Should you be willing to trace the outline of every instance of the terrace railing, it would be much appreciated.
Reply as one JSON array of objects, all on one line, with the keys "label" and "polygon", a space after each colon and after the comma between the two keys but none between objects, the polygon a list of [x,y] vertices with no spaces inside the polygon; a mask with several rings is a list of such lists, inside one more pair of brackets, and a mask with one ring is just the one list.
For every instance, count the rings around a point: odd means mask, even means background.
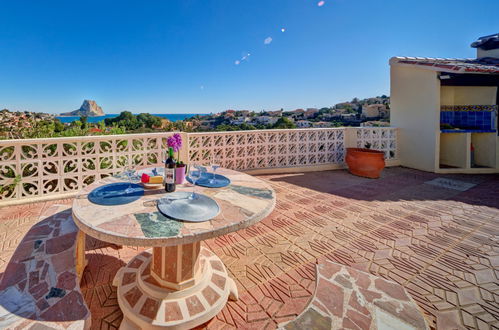
[{"label": "terrace railing", "polygon": [[285,167],[292,167],[325,164],[339,164],[343,162],[345,146],[345,128],[319,128],[315,129],[291,129],[223,132],[189,133],[189,159],[197,161],[209,160],[212,155],[218,155],[222,160],[222,166],[229,168],[240,170]]},{"label": "terrace railing", "polygon": [[[0,141],[0,204],[31,199],[54,198],[70,195],[99,179],[122,172],[127,160],[139,166],[151,165],[160,165],[166,149],[166,140],[173,132],[158,133],[37,139],[11,140]],[[195,133],[181,133],[185,142],[180,158],[185,161],[208,161],[212,155],[218,155],[222,160],[222,166],[239,170],[276,169],[297,167],[344,166],[345,147],[365,147],[366,143],[370,144],[371,148],[384,151],[387,160],[397,161],[397,128],[343,127],[341,128],[321,128]]]}]

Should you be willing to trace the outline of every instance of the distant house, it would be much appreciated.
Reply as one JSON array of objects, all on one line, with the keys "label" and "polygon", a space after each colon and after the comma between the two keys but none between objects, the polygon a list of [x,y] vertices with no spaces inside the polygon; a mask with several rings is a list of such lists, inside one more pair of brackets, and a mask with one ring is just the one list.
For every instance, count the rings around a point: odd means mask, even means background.
[{"label": "distant house", "polygon": [[313,122],[312,125],[315,128],[324,128],[329,127],[332,125],[329,122],[321,121],[317,122]]},{"label": "distant house", "polygon": [[269,125],[267,124],[272,124],[272,125],[276,123],[278,119],[279,118],[268,116],[259,116],[255,118],[254,117],[254,121],[258,123],[258,124]]},{"label": "distant house", "polygon": [[251,119],[248,117],[243,116],[239,116],[232,120],[231,121],[230,123],[233,125],[240,125],[244,123],[249,122]]},{"label": "distant house", "polygon": [[299,128],[307,128],[312,126],[312,123],[310,121],[306,120],[299,120],[297,121],[296,122],[296,126]]},{"label": "distant house", "polygon": [[165,118],[161,118],[161,124],[156,126],[156,125],[151,128],[156,129],[164,129],[168,128],[171,122],[169,122],[171,121]]},{"label": "distant house", "polygon": [[283,112],[282,110],[278,110],[276,111],[267,111],[267,113],[269,116],[278,117],[282,116],[282,112]]},{"label": "distant house", "polygon": [[304,117],[307,118],[311,118],[315,117],[315,115],[320,111],[316,108],[307,108],[307,109],[304,113]]},{"label": "distant house", "polygon": [[386,105],[382,104],[370,104],[368,105],[364,105],[362,108],[362,117],[367,118],[376,118],[381,117],[381,113],[386,110]]}]

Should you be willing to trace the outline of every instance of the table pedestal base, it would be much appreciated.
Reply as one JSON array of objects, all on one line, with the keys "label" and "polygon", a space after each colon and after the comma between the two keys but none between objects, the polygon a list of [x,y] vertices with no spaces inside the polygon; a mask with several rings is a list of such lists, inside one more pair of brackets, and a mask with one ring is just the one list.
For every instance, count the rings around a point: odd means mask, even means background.
[{"label": "table pedestal base", "polygon": [[145,251],[135,257],[124,267],[119,270],[114,279],[113,285],[117,286],[118,302],[124,316],[120,329],[189,329],[207,322],[218,314],[225,305],[228,299],[237,300],[237,288],[234,281],[229,277],[225,267],[220,259],[212,252],[202,246],[199,255],[199,271],[195,278],[194,285],[180,290],[169,289],[160,285],[156,279],[151,275],[152,250]]}]

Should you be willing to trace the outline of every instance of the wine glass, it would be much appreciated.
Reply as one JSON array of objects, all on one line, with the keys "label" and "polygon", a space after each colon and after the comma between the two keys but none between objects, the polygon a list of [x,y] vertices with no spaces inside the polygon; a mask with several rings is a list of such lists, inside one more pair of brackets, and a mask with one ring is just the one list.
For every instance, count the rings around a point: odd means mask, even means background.
[{"label": "wine glass", "polygon": [[213,156],[211,159],[210,163],[213,172],[212,177],[209,182],[212,184],[214,184],[216,180],[216,171],[221,165],[221,157],[217,155],[213,155]]},{"label": "wine glass", "polygon": [[136,167],[133,158],[126,157],[124,163],[124,173],[128,179],[129,186],[125,189],[125,194],[130,194],[134,192],[134,190],[132,187],[132,181],[135,175]]},{"label": "wine glass", "polygon": [[189,166],[188,176],[192,182],[193,188],[191,195],[189,197],[190,200],[193,200],[197,198],[196,195],[196,185],[197,181],[201,178],[202,174],[201,168],[201,164],[197,163],[191,163]]}]

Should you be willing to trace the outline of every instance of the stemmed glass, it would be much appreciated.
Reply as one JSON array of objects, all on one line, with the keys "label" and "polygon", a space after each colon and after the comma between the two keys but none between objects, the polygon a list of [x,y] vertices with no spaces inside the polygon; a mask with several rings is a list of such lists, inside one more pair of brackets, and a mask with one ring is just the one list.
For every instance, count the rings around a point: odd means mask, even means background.
[{"label": "stemmed glass", "polygon": [[212,170],[213,172],[212,177],[209,182],[211,183],[209,184],[214,184],[216,180],[216,171],[221,165],[221,160],[220,156],[216,155],[212,155],[214,156],[211,159],[210,166],[211,164]]},{"label": "stemmed glass", "polygon": [[126,157],[124,163],[124,173],[127,177],[128,179],[129,185],[125,190],[125,194],[130,194],[134,192],[134,190],[132,187],[132,179],[134,178],[136,169],[133,158]]},{"label": "stemmed glass", "polygon": [[193,188],[191,195],[189,197],[190,200],[193,200],[197,198],[196,195],[196,185],[197,181],[201,178],[202,174],[202,168],[201,164],[197,163],[191,163],[189,166],[188,176],[192,182]]}]

